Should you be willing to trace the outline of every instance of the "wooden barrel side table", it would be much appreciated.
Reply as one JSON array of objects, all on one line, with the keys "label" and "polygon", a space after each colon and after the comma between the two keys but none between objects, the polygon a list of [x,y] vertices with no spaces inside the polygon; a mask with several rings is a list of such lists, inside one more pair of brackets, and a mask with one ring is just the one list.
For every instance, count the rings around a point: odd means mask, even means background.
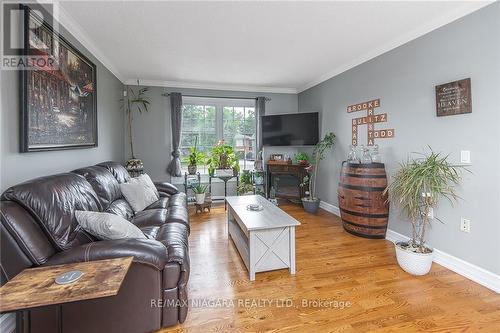
[{"label": "wooden barrel side table", "polygon": [[338,190],[338,198],[341,217],[344,229],[348,232],[354,235],[366,238],[382,239],[385,238],[389,215],[389,205],[387,202],[387,196],[382,195],[387,185],[387,178],[384,163],[354,164],[344,161],[342,165]]}]

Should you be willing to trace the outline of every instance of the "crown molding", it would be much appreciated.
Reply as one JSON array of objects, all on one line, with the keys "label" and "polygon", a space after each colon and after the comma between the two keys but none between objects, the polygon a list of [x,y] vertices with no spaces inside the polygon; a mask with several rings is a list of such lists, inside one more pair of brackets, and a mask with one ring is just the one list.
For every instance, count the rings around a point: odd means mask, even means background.
[{"label": "crown molding", "polygon": [[352,61],[338,67],[300,87],[297,87],[298,94],[321,83],[359,65],[400,46],[420,37],[438,28],[443,26],[495,2],[496,1],[476,1],[466,8],[459,8],[444,15],[437,19],[425,24],[418,28],[408,33],[403,36],[383,45],[383,46],[368,53]]},{"label": "crown molding", "polygon": [[[53,14],[56,20],[81,44],[86,48],[88,52],[100,62],[119,80],[124,84],[124,77],[120,72],[113,64],[96,45],[96,44],[85,30],[63,7],[59,1],[53,1],[54,8],[54,12]],[[43,4],[43,1],[37,0],[39,2]]]},{"label": "crown molding", "polygon": [[[237,91],[244,92],[255,92],[272,93],[295,94],[299,92],[294,88],[276,87],[254,86],[236,85],[222,84],[202,83],[175,81],[150,80],[146,79],[139,79],[140,85],[161,87],[180,88],[198,89],[215,90]],[[127,79],[123,84],[130,85],[137,85],[137,79]]]}]

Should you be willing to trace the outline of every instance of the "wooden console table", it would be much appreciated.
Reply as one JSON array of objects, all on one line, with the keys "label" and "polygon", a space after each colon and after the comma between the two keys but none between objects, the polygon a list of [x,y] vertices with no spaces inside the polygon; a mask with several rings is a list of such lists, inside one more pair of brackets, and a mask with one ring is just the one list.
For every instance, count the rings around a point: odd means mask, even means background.
[{"label": "wooden console table", "polygon": [[[293,176],[297,178],[300,185],[307,174],[306,165],[296,164],[267,164],[267,197],[270,198],[270,191],[273,186],[273,176],[286,175]],[[300,200],[301,198],[306,196],[306,188],[298,185],[298,196],[294,195],[279,194],[277,193],[276,197],[287,199],[291,199]]]},{"label": "wooden console table", "polygon": [[[62,328],[61,304],[66,303],[112,296],[116,296],[132,262],[133,257],[120,258],[60,265],[25,269],[20,273],[0,288],[0,313],[18,312],[16,332],[23,332],[32,330],[29,315],[26,310],[51,305],[57,305],[60,333]],[[55,278],[60,274],[75,270],[83,271],[84,275],[74,283],[63,285],[55,284]]]}]

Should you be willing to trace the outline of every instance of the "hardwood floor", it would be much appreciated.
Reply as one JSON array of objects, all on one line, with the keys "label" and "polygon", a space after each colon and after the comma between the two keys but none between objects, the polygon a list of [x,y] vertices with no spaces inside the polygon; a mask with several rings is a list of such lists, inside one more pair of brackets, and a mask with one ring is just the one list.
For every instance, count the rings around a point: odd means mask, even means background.
[{"label": "hardwood floor", "polygon": [[[322,210],[316,216],[305,213],[299,205],[285,204],[280,206],[303,224],[296,229],[296,241],[297,275],[290,276],[287,269],[256,274],[256,281],[250,283],[246,269],[232,241],[228,240],[224,207],[213,208],[211,213],[197,214],[191,213],[191,233],[190,240],[191,274],[189,285],[189,297],[192,302],[186,322],[160,332],[480,332],[500,332],[500,295],[436,264],[429,275],[421,277],[413,277],[401,270],[397,264],[392,243],[385,240],[369,240],[353,236],[343,231],[339,218]],[[319,299],[330,303],[319,304]],[[312,303],[303,304],[303,299]],[[268,299],[272,304],[264,303]]]}]

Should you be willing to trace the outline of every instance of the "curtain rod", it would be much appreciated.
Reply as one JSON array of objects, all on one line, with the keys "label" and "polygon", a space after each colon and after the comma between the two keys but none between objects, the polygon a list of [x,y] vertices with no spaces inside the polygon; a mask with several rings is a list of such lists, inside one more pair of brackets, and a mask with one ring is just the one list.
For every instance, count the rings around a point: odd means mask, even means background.
[{"label": "curtain rod", "polygon": [[[185,97],[193,97],[206,98],[225,99],[246,99],[255,100],[258,98],[254,97],[229,97],[211,96],[195,95],[191,95],[188,94],[184,95],[181,96]],[[163,93],[162,96],[167,97],[171,96],[170,95],[170,93]],[[265,101],[271,101],[271,98],[265,97]]]}]

